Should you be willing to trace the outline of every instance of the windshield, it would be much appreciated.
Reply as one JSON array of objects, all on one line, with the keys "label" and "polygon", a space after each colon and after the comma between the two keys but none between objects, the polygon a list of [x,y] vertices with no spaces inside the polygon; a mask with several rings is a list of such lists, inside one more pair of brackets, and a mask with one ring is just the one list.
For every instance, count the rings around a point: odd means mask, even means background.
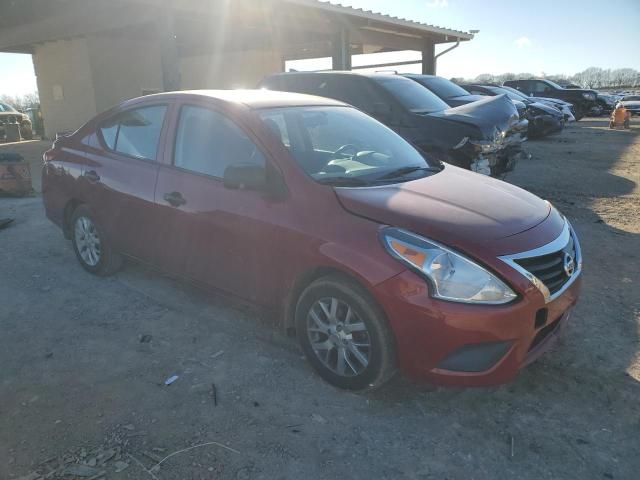
[{"label": "windshield", "polygon": [[0,103],[0,112],[18,112],[14,108],[9,105],[4,103]]},{"label": "windshield", "polygon": [[503,87],[488,86],[484,87],[491,91],[497,94],[497,95],[502,94],[506,94],[510,100],[514,100],[521,101],[525,100],[530,101],[529,98],[522,94],[516,90],[515,92]]},{"label": "windshield", "polygon": [[558,89],[565,89],[565,87],[563,87],[556,83],[550,80],[545,80],[546,83]]},{"label": "windshield", "polygon": [[430,113],[442,111],[451,107],[447,104],[436,95],[422,86],[412,80],[407,79],[403,77],[388,75],[372,78],[392,95],[406,108],[412,112],[417,113]]},{"label": "windshield", "polygon": [[468,92],[458,85],[442,77],[417,77],[416,80],[433,92],[441,98],[451,98],[468,95]]},{"label": "windshield", "polygon": [[503,86],[501,87],[486,87],[491,89],[496,88],[498,88],[515,95],[519,97],[519,99],[523,98],[526,99],[530,98],[526,96],[516,89],[508,86]]},{"label": "windshield", "polygon": [[438,162],[427,159],[412,146],[393,131],[367,115],[353,108],[345,107],[291,107],[262,110],[259,114],[264,123],[272,130],[306,173],[319,183],[347,186],[362,186],[378,184],[382,181],[397,182],[419,178],[433,171],[438,171],[442,168]]}]

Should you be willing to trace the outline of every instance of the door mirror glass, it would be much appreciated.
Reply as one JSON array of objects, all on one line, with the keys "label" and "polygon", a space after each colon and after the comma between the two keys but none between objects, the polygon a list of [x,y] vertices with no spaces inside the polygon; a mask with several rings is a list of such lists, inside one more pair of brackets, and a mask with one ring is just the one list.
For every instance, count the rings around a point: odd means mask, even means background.
[{"label": "door mirror glass", "polygon": [[266,189],[267,182],[266,179],[266,170],[264,166],[258,165],[244,164],[246,165],[230,165],[226,167],[223,178],[224,186],[231,189],[242,189],[262,191]]}]

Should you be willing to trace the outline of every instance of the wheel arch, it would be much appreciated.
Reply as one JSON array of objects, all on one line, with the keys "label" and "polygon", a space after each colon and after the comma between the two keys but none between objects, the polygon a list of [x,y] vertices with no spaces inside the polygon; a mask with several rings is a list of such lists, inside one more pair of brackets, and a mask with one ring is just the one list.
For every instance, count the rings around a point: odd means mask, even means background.
[{"label": "wheel arch", "polygon": [[73,198],[68,201],[64,208],[63,215],[63,231],[65,238],[70,239],[71,237],[71,220],[74,212],[78,207],[84,203],[80,199]]},{"label": "wheel arch", "polygon": [[[361,288],[375,301],[375,299],[367,283],[361,278],[355,274],[332,266],[318,266],[307,270],[297,277],[293,285],[289,290],[289,293],[285,300],[284,309],[284,322],[283,326],[289,336],[295,335],[295,312],[298,301],[303,291],[310,285],[318,279],[330,276],[337,276],[354,283]],[[386,314],[380,304],[376,302],[381,311]]]}]

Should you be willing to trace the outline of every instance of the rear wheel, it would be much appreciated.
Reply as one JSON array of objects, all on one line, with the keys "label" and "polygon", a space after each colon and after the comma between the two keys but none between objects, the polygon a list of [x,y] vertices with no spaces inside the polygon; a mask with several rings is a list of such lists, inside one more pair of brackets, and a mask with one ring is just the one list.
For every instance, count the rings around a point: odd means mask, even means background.
[{"label": "rear wheel", "polygon": [[31,124],[27,123],[25,123],[21,125],[20,130],[21,137],[26,140],[30,140],[33,139],[33,132]]},{"label": "rear wheel", "polygon": [[101,276],[107,276],[116,272],[122,266],[122,257],[114,251],[110,243],[103,230],[96,221],[94,216],[88,207],[84,205],[80,205],[73,213],[70,226],[72,242],[77,258],[84,269],[93,274]]},{"label": "rear wheel", "polygon": [[340,388],[354,390],[362,390],[378,388],[391,378],[395,371],[395,349],[393,336],[382,311],[366,291],[356,283],[340,276],[329,276],[316,281],[304,290],[298,302],[295,315],[298,338],[308,360],[323,379]]}]

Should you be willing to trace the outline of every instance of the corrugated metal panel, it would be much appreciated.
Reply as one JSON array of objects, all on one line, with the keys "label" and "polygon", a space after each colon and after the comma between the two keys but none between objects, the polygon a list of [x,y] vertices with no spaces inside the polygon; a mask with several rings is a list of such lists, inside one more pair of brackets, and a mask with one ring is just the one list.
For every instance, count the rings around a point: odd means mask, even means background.
[{"label": "corrugated metal panel", "polygon": [[341,4],[318,0],[284,0],[290,3],[312,7],[332,12],[371,20],[390,24],[401,27],[408,28],[426,33],[445,35],[453,37],[452,41],[458,38],[461,40],[469,40],[473,39],[474,35],[470,33],[446,28],[384,14],[370,10],[345,6]]}]

